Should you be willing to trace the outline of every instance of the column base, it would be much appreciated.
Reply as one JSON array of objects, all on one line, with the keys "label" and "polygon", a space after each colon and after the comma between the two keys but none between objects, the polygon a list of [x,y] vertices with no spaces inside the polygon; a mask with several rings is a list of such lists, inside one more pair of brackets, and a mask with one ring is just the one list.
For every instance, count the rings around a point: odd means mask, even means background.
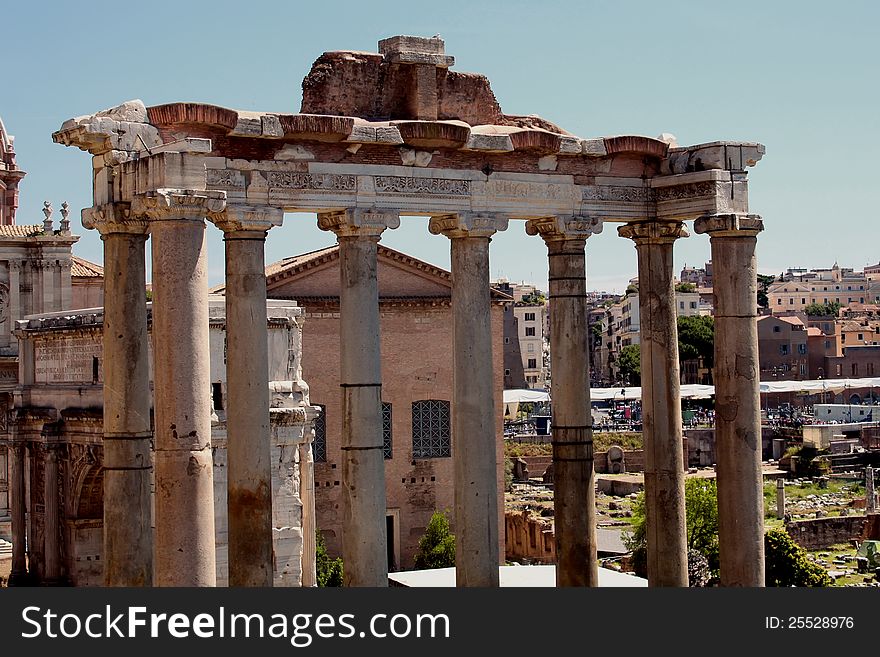
[{"label": "column base", "polygon": [[26,587],[37,586],[37,584],[29,573],[12,573],[9,578],[8,583],[8,587]]}]

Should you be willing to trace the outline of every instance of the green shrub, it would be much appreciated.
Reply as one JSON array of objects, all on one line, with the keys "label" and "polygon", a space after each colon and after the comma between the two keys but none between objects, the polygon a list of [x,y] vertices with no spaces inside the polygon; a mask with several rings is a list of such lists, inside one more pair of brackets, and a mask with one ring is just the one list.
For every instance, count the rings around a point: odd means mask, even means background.
[{"label": "green shrub", "polygon": [[344,573],[343,562],[341,558],[331,559],[327,551],[323,536],[319,530],[316,533],[316,573],[317,583],[319,587],[339,587],[343,586],[343,577]]},{"label": "green shrub", "polygon": [[765,535],[765,584],[769,587],[824,587],[832,585],[832,581],[826,570],[808,559],[806,551],[798,545],[794,541],[786,531],[781,529],[769,530]]},{"label": "green shrub", "polygon": [[414,560],[415,569],[430,569],[450,567],[455,565],[455,537],[451,532],[448,518],[444,512],[434,511],[424,534],[420,540],[418,550]]}]

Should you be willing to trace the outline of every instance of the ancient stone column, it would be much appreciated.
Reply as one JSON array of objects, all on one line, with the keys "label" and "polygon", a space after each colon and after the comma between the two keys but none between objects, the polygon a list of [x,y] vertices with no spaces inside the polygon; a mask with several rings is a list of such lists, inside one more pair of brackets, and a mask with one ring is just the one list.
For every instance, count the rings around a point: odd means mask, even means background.
[{"label": "ancient stone column", "polygon": [[345,586],[387,587],[386,506],[381,401],[381,371],[377,263],[377,245],[383,230],[399,226],[399,215],[392,213],[353,209],[345,211],[318,214],[318,224],[321,229],[333,231],[338,238],[340,263],[340,385],[342,389],[342,410],[343,554]]},{"label": "ancient stone column", "polygon": [[757,235],[764,227],[758,215],[721,214],[702,217],[695,222],[695,233],[709,233],[714,271],[715,353],[714,363],[716,468],[717,473],[720,573],[722,586],[764,587],[764,526],[763,481],[761,465],[762,445],[760,410],[757,316],[757,274],[755,252]]},{"label": "ancient stone column", "polygon": [[673,276],[673,242],[688,235],[682,222],[649,220],[644,222],[630,223],[618,228],[618,235],[635,240],[638,257],[642,406],[645,470],[644,474],[646,499],[648,579],[650,586],[688,586],[684,490],[683,439],[677,335],[677,321]]},{"label": "ancient stone column", "polygon": [[58,467],[57,447],[48,444],[44,465],[44,582],[51,585],[59,582],[61,571],[59,537],[60,539],[59,512]]},{"label": "ancient stone column", "polygon": [[455,489],[454,494],[456,550],[456,585],[460,587],[497,587],[499,583],[499,530],[496,447],[496,426],[489,277],[489,243],[494,232],[507,229],[507,217],[463,213],[432,217],[429,224],[430,233],[447,235],[451,241],[453,345],[452,451]]},{"label": "ancient stone column", "polygon": [[104,546],[104,585],[126,587],[151,586],[153,570],[153,536],[151,526],[151,471],[152,467],[150,410],[151,396],[149,375],[145,264],[146,219],[132,217],[127,204],[115,204],[83,209],[83,226],[98,229],[104,244],[103,388]]},{"label": "ancient stone column", "polygon": [[267,587],[273,584],[271,453],[268,382],[268,342],[266,313],[265,242],[268,229],[282,223],[283,211],[277,208],[228,205],[225,212],[215,218],[214,223],[224,231],[226,272],[226,350],[227,394],[227,465],[228,561],[229,587]]},{"label": "ancient stone column", "polygon": [[556,548],[556,586],[598,586],[598,573],[592,428],[590,408],[589,341],[585,246],[590,235],[602,231],[601,220],[590,218],[553,216],[529,221],[525,230],[530,234],[540,234],[547,244],[549,266],[550,332],[552,423],[554,490],[554,521]]},{"label": "ancient stone column", "polygon": [[312,587],[317,586],[316,564],[316,518],[314,480],[314,465],[311,441],[298,445],[299,457],[300,497],[302,507],[301,526],[303,541],[301,564],[302,579],[300,584],[304,587]]},{"label": "ancient stone column", "polygon": [[9,451],[11,459],[11,524],[13,549],[11,569],[9,583],[12,586],[24,584],[28,578],[26,554],[26,536],[25,459],[25,443],[20,440],[14,440],[10,445]]},{"label": "ancient stone column", "polygon": [[780,478],[781,479],[777,479],[777,506],[776,515],[777,519],[783,519],[785,515],[785,484],[784,480]]},{"label": "ancient stone column", "polygon": [[204,217],[223,211],[226,195],[222,192],[161,189],[135,198],[132,205],[133,214],[149,216],[152,237],[155,457],[155,583],[159,586],[212,586],[216,585],[212,457],[210,435],[211,425],[207,283],[207,266]]},{"label": "ancient stone column", "polygon": [[874,467],[868,466],[865,471],[866,489],[866,513],[874,513],[876,510],[876,501],[877,501],[875,489]]}]

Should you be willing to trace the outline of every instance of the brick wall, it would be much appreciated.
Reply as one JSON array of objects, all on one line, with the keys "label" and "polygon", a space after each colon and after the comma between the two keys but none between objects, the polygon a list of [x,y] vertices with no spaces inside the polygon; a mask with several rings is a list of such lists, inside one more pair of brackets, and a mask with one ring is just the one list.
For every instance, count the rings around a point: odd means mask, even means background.
[{"label": "brick wall", "polygon": [[[383,400],[392,404],[392,458],[385,460],[386,502],[389,512],[395,512],[399,519],[399,568],[410,568],[420,539],[434,510],[448,510],[455,531],[453,458],[412,459],[412,401],[431,399],[452,401],[452,311],[448,304],[424,305],[382,303],[380,310]],[[306,302],[303,332],[303,378],[310,383],[310,403],[326,405],[327,461],[315,465],[316,511],[318,528],[323,532],[328,550],[333,555],[342,555],[342,513],[341,398],[339,384],[339,329],[338,306],[335,302]],[[502,456],[502,334],[503,308],[496,304],[493,308],[493,352],[495,357],[496,421],[496,461],[500,467]],[[498,467],[499,527],[503,527],[503,469]],[[503,554],[503,532],[498,541]],[[453,435],[452,453],[456,449]]]}]

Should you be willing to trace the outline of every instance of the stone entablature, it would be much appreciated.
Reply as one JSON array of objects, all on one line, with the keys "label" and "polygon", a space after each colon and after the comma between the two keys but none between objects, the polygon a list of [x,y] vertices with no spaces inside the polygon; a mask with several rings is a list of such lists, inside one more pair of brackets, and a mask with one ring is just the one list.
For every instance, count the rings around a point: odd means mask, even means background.
[{"label": "stone entablature", "polygon": [[[704,214],[747,213],[746,169],[762,158],[765,148],[759,143],[719,141],[680,148],[671,141],[631,135],[584,139],[571,134],[541,118],[503,115],[485,77],[447,71],[452,62],[439,38],[394,37],[380,42],[380,53],[324,53],[305,79],[302,113],[241,112],[203,103],[177,103],[148,107],[138,100],[65,122],[52,139],[91,152],[94,156],[96,206],[108,202],[129,203],[163,189],[222,192],[230,205],[269,206],[290,211],[338,211],[357,208],[428,215],[491,211],[523,219],[563,215],[619,222],[652,218],[689,221]],[[469,102],[454,99],[463,92]]]}]

